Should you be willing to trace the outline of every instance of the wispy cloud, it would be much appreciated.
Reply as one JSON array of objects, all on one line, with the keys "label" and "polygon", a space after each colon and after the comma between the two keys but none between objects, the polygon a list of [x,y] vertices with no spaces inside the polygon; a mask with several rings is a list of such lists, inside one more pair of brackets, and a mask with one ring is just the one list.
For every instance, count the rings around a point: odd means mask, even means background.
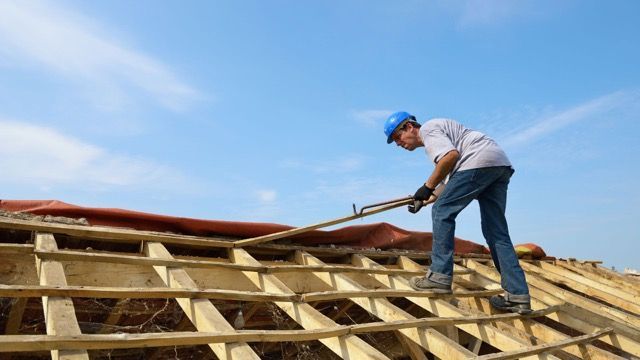
[{"label": "wispy cloud", "polygon": [[288,159],[281,162],[280,166],[284,168],[295,169],[300,169],[320,174],[331,173],[346,173],[355,171],[361,169],[364,165],[365,161],[365,157],[357,154],[350,154],[335,159],[322,161],[317,161],[313,162],[294,159]]},{"label": "wispy cloud", "polygon": [[640,95],[636,92],[630,92],[618,91],[586,102],[566,110],[535,120],[533,124],[526,128],[508,135],[500,142],[506,147],[520,147],[574,124],[576,124],[591,118],[596,115],[601,114],[616,108],[639,101]]},{"label": "wispy cloud", "polygon": [[154,188],[171,188],[184,183],[184,177],[169,167],[140,158],[117,154],[100,147],[63,134],[51,128],[14,121],[0,120],[0,168],[3,172],[0,182],[19,184],[31,184],[45,190],[57,185],[80,186],[87,188],[102,189],[118,186],[150,186]]},{"label": "wispy cloud", "polygon": [[118,40],[98,29],[95,25],[95,20],[69,10],[62,9],[59,3],[51,4],[44,1],[0,1],[0,51],[11,59],[13,65],[36,64],[43,66],[45,70],[61,74],[82,85],[93,90],[92,97],[97,92],[101,98],[95,99],[102,107],[120,108],[135,91],[140,91],[165,107],[174,110],[184,109],[187,105],[201,96],[198,91],[178,78],[168,67],[159,61],[139,51],[121,44]]},{"label": "wispy cloud", "polygon": [[394,111],[388,110],[357,110],[351,112],[351,117],[359,123],[371,128],[376,127],[381,127],[384,121]]},{"label": "wispy cloud", "polygon": [[261,202],[266,203],[271,203],[275,201],[277,197],[277,192],[274,190],[258,190],[257,193],[257,197]]}]

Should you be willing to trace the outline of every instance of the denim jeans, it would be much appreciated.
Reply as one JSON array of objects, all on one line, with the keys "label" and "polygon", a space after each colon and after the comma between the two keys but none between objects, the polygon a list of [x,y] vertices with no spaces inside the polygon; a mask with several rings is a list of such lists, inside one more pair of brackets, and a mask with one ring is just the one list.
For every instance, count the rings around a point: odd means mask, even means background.
[{"label": "denim jeans", "polygon": [[507,300],[520,303],[529,302],[529,293],[524,273],[520,265],[509,235],[505,212],[509,180],[514,172],[512,168],[507,166],[500,166],[458,171],[452,175],[445,189],[435,203],[432,209],[433,231],[433,243],[430,269],[427,276],[430,280],[447,285],[452,284],[453,267],[454,235],[457,215],[473,200],[478,200],[481,214],[482,233],[490,249],[492,258],[495,266],[501,275],[501,284]]}]

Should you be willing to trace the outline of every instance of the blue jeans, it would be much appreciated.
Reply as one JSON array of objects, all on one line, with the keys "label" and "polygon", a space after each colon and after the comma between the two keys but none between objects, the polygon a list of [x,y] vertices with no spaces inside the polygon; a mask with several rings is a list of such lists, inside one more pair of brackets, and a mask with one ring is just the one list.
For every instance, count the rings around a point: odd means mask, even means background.
[{"label": "blue jeans", "polygon": [[519,264],[518,259],[509,235],[507,222],[505,216],[508,184],[514,171],[511,167],[501,166],[458,171],[452,175],[444,190],[433,206],[432,210],[433,232],[433,241],[430,270],[427,274],[427,278],[438,283],[451,285],[453,275],[453,261],[455,222],[457,215],[472,201],[478,199],[481,215],[482,233],[490,249],[492,258],[495,266],[501,275],[501,284],[505,292],[505,298],[510,301],[524,303],[530,301],[528,288],[523,271]]}]

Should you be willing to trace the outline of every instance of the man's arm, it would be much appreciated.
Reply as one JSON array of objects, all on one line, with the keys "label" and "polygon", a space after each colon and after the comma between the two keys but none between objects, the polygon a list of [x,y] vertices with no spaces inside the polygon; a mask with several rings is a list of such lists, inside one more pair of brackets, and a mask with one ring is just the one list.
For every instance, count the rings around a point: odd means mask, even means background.
[{"label": "man's arm", "polygon": [[459,158],[459,152],[456,150],[451,150],[440,159],[436,164],[434,170],[428,179],[425,184],[427,188],[431,189],[435,189],[436,186],[442,182],[445,178],[451,171],[455,165]]}]

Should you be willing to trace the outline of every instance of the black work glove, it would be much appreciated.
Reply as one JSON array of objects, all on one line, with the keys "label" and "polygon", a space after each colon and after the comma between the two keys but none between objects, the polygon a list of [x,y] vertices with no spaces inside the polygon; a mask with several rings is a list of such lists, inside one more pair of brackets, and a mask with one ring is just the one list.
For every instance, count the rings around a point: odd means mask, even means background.
[{"label": "black work glove", "polygon": [[414,214],[420,211],[420,210],[424,205],[423,201],[428,200],[431,196],[434,190],[427,187],[424,183],[415,193],[413,197],[414,202],[415,203],[408,205],[408,211]]}]

